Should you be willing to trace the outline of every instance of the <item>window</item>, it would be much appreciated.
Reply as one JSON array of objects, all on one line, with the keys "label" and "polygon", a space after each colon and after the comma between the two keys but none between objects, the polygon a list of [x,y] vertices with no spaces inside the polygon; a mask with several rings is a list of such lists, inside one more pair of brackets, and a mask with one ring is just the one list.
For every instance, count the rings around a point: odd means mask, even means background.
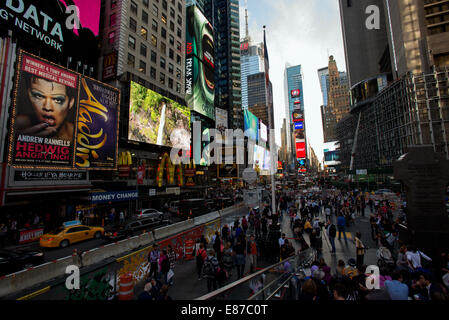
[{"label": "window", "polygon": [[157,17],[158,15],[158,8],[154,3],[153,6],[153,11],[152,9],[153,15]]},{"label": "window", "polygon": [[174,32],[175,25],[174,25],[173,21],[170,21],[170,30]]},{"label": "window", "polygon": [[161,34],[162,38],[166,39],[167,35],[166,30],[165,28],[161,28]]},{"label": "window", "polygon": [[169,57],[170,59],[174,59],[174,53],[173,49],[170,48],[169,51]]},{"label": "window", "polygon": [[113,31],[109,33],[108,38],[108,43],[110,44],[114,44],[115,42],[115,31]]},{"label": "window", "polygon": [[136,41],[134,37],[130,36],[129,35],[128,46],[129,48],[134,49],[135,49]]},{"label": "window", "polygon": [[137,22],[132,18],[130,18],[130,21],[129,26],[132,31],[136,32],[137,26]]},{"label": "window", "polygon": [[161,15],[161,21],[165,24],[167,24],[167,18],[165,14],[163,12]]},{"label": "window", "polygon": [[154,19],[152,19],[152,30],[156,32],[158,31],[158,24],[156,20]]},{"label": "window", "polygon": [[168,87],[171,89],[173,89],[173,79],[169,78],[168,79]]},{"label": "window", "polygon": [[181,93],[181,84],[180,83],[176,83],[176,92]]},{"label": "window", "polygon": [[156,63],[157,59],[157,55],[155,51],[151,50],[151,61],[155,63]]},{"label": "window", "polygon": [[181,3],[178,2],[178,8],[179,12],[182,12],[182,7]]},{"label": "window", "polygon": [[150,74],[151,78],[156,79],[156,69],[153,67],[151,67],[150,70]]},{"label": "window", "polygon": [[148,24],[148,15],[143,9],[142,12],[142,22],[145,22],[143,23]]},{"label": "window", "polygon": [[153,46],[157,47],[157,37],[153,35],[152,34],[152,38],[151,41]]},{"label": "window", "polygon": [[177,46],[176,47],[179,52],[181,52],[182,49],[181,44],[178,40],[177,42]]},{"label": "window", "polygon": [[144,0],[142,1],[144,6],[148,8],[149,4],[149,0]]},{"label": "window", "polygon": [[166,61],[165,58],[161,57],[160,58],[160,67],[164,69],[165,69],[166,65]]},{"label": "window", "polygon": [[142,56],[146,57],[147,55],[147,47],[146,45],[142,43],[140,48],[140,52]]},{"label": "window", "polygon": [[177,21],[179,25],[182,25],[182,18],[179,14],[177,17]]},{"label": "window", "polygon": [[177,79],[181,79],[181,71],[178,67],[176,70],[176,77]]},{"label": "window", "polygon": [[127,63],[129,67],[130,65],[133,69],[135,65],[135,57],[131,54],[128,53],[128,59]]},{"label": "window", "polygon": [[169,41],[170,45],[174,45],[174,39],[173,35],[170,34],[169,37]]},{"label": "window", "polygon": [[146,40],[147,40],[148,32],[146,28],[142,27],[141,28],[141,36]]},{"label": "window", "polygon": [[162,6],[164,10],[167,10],[167,1],[166,0],[162,0]]},{"label": "window", "polygon": [[133,1],[131,1],[131,12],[135,14],[136,16],[137,14],[137,4]]},{"label": "window", "polygon": [[117,0],[111,0],[111,9],[114,9],[117,5]]},{"label": "window", "polygon": [[179,55],[177,55],[177,64],[181,65],[181,56]]},{"label": "window", "polygon": [[174,20],[175,16],[175,10],[172,8],[170,8],[170,15]]},{"label": "window", "polygon": [[180,28],[177,28],[177,36],[180,38],[182,38],[182,33]]},{"label": "window", "polygon": [[146,73],[146,63],[144,61],[140,60],[140,62],[139,71],[143,73]]},{"label": "window", "polygon": [[165,74],[161,73],[160,74],[160,84],[165,85]]},{"label": "window", "polygon": [[174,70],[174,67],[172,63],[169,63],[168,66],[168,72],[171,74],[173,74]]},{"label": "window", "polygon": [[161,45],[160,49],[163,54],[166,55],[166,44],[162,42],[161,41]]},{"label": "window", "polygon": [[111,27],[116,25],[116,15],[114,12],[112,15],[111,13],[110,20],[110,25]]}]

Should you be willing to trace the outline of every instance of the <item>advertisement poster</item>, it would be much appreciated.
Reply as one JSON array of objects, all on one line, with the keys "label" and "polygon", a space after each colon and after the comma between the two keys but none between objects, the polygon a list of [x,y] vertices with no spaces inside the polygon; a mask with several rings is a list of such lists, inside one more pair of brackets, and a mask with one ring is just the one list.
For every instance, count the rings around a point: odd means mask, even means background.
[{"label": "advertisement poster", "polygon": [[261,120],[260,122],[260,138],[261,140],[266,142],[268,140],[268,136],[267,127]]},{"label": "advertisement poster", "polygon": [[297,159],[301,159],[306,158],[306,154],[305,143],[306,142],[296,141],[296,153]]},{"label": "advertisement poster", "polygon": [[223,109],[217,108],[216,109],[216,129],[220,131],[223,135],[228,126],[228,118],[227,111]]},{"label": "advertisement poster", "polygon": [[271,166],[270,151],[266,149],[264,151],[264,159],[263,170],[268,170],[272,169],[269,167]]},{"label": "advertisement poster", "polygon": [[74,154],[76,112],[78,108],[78,92],[79,78],[78,74],[59,67],[51,63],[43,61],[30,55],[22,54],[18,61],[18,68],[16,88],[11,116],[11,128],[9,152],[10,164],[15,166],[32,167],[72,167]]},{"label": "advertisement poster", "polygon": [[254,163],[253,168],[256,168],[256,166],[260,169],[264,168],[263,167],[264,159],[264,155],[265,149],[262,147],[258,145],[255,145],[254,148]]},{"label": "advertisement poster", "polygon": [[244,111],[244,126],[245,136],[246,136],[252,140],[255,141],[258,139],[259,132],[258,134],[259,128],[259,119],[247,109],[245,110]]},{"label": "advertisement poster", "polygon": [[189,108],[161,95],[134,82],[131,81],[129,119],[129,126],[128,139],[133,141],[178,148],[185,150],[189,150],[191,137],[190,130],[190,112]]},{"label": "advertisement poster", "polygon": [[215,87],[214,76],[215,63],[214,62],[214,36],[212,26],[199,9],[194,5],[187,7],[186,49],[186,80],[185,87],[187,104],[189,108],[215,121],[214,98],[214,91]]},{"label": "advertisement poster", "polygon": [[118,119],[120,99],[120,94],[119,90],[94,80],[81,77],[80,97],[77,126],[77,140],[75,165],[77,168],[92,169],[114,169],[117,165]]}]

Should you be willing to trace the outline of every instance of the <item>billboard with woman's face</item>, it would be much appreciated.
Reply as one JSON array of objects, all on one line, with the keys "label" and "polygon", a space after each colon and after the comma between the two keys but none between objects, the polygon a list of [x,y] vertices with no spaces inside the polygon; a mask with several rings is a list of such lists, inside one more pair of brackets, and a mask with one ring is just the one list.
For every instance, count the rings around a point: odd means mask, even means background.
[{"label": "billboard with woman's face", "polygon": [[134,141],[177,148],[185,150],[190,150],[190,112],[189,108],[159,94],[136,83],[131,82],[128,139]]},{"label": "billboard with woman's face", "polygon": [[9,139],[9,154],[8,163],[15,167],[42,168],[115,169],[117,164],[117,134],[120,94],[119,90],[92,79],[86,77],[57,65],[21,51],[19,57],[12,111],[10,116],[11,128]]},{"label": "billboard with woman's face", "polygon": [[75,129],[76,113],[78,106],[78,93],[79,75],[51,64],[25,54],[19,60],[19,68],[16,80],[16,87],[14,101],[14,106],[11,117],[12,131],[10,138],[10,163],[16,166],[42,166],[71,167],[73,159],[73,147],[75,143]]}]

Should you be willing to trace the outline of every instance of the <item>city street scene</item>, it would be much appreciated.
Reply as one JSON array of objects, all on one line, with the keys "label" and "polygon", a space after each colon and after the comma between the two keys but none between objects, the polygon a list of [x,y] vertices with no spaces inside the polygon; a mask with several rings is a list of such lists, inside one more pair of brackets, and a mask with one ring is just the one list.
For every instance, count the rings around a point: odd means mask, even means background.
[{"label": "city street scene", "polygon": [[[240,314],[276,317],[269,303],[328,303],[338,300],[358,302],[404,300],[416,305],[420,301],[449,301],[449,0],[0,0],[0,301],[107,301],[115,305],[129,301],[164,301],[229,302],[226,308],[198,310],[188,302],[179,309],[178,315],[218,317]],[[239,311],[232,301],[246,301],[248,308]]]}]

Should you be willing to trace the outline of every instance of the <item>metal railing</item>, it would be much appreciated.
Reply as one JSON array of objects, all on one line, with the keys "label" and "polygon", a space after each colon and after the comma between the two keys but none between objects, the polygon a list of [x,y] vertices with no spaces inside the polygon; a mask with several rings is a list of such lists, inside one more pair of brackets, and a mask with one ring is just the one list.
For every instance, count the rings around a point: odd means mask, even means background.
[{"label": "metal railing", "polygon": [[249,275],[212,292],[195,299],[198,300],[255,300],[294,299],[295,295],[292,290],[291,281],[293,276],[298,276],[302,269],[310,266],[316,257],[316,253],[314,249],[308,249],[285,260],[272,265]]}]

